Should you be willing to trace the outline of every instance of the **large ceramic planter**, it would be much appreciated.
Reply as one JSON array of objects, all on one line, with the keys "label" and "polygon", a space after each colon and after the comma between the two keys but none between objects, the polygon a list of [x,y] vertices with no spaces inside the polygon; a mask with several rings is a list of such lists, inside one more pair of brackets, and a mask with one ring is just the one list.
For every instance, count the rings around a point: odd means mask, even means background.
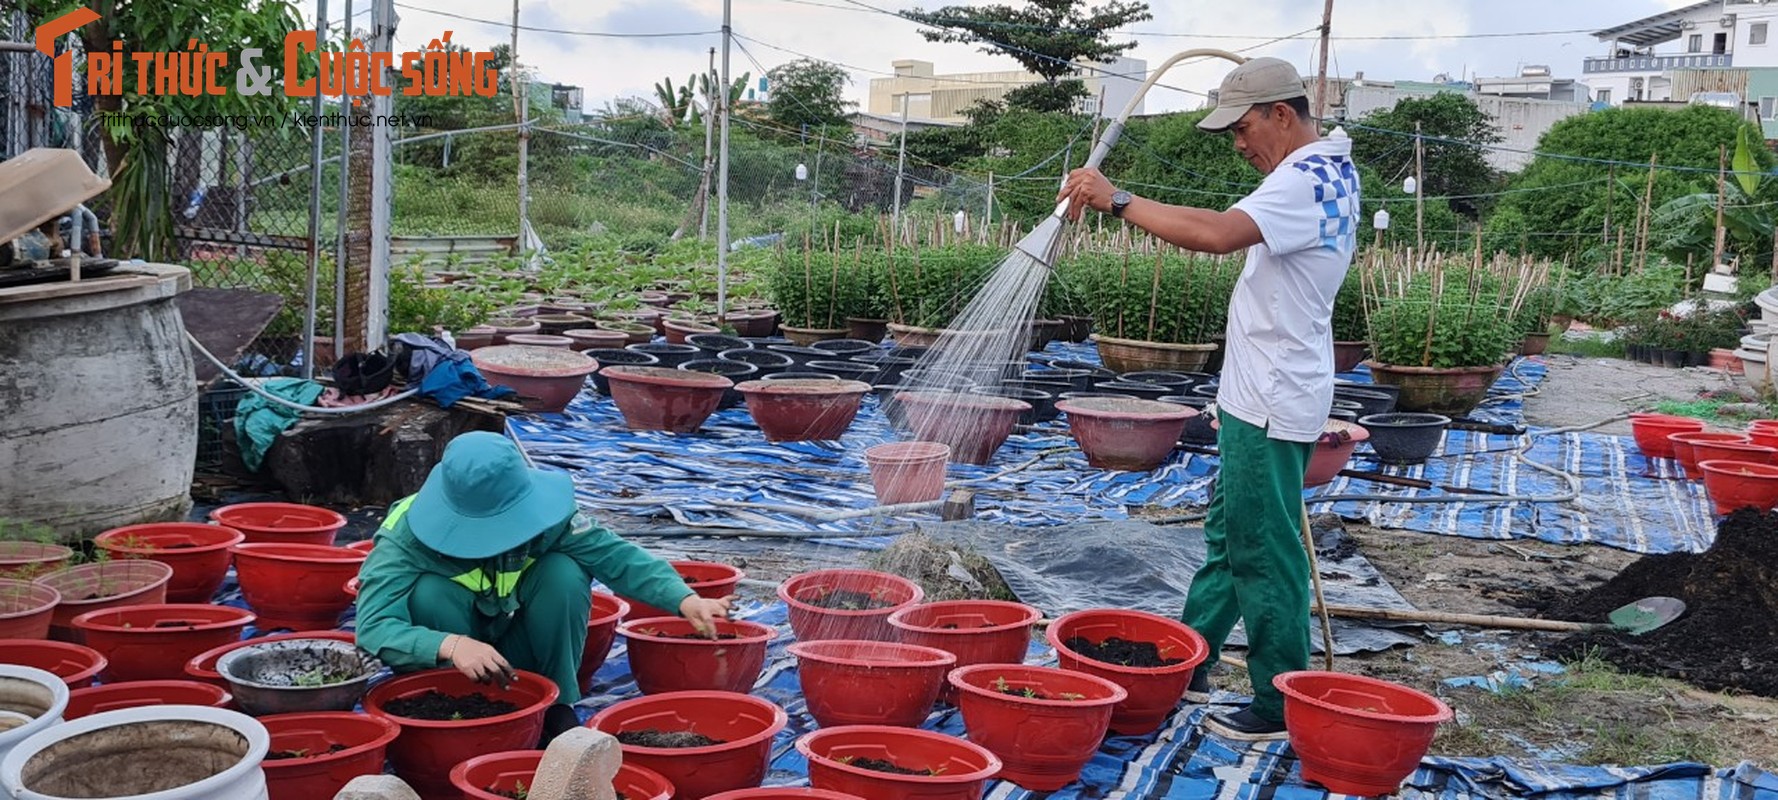
[{"label": "large ceramic planter", "polygon": [[48,637],[54,612],[62,600],[61,594],[52,587],[26,580],[0,579],[0,638],[13,639],[44,639]]},{"label": "large ceramic planter", "polygon": [[569,339],[571,343],[570,348],[578,352],[584,352],[591,349],[620,349],[630,343],[628,335],[620,331],[614,331],[591,328],[578,328],[565,331],[561,334]]},{"label": "large ceramic planter", "polygon": [[[743,570],[724,563],[690,560],[677,560],[668,562],[694,593],[701,597],[719,599],[734,594],[740,582],[746,574]],[[635,619],[679,616],[677,609],[670,610],[658,608],[631,598],[623,598],[628,606],[623,616],[624,621]]]},{"label": "large ceramic planter", "polygon": [[1114,707],[1128,697],[1127,691],[1116,683],[1084,673],[1046,667],[1011,664],[985,664],[955,669],[947,680],[959,693],[958,705],[970,739],[999,757],[1004,765],[999,778],[1034,791],[1055,791],[1075,781],[1107,733]]},{"label": "large ceramic planter", "polygon": [[325,800],[333,797],[356,776],[382,774],[388,745],[400,734],[400,727],[386,718],[346,712],[318,712],[270,715],[259,719],[270,735],[269,755],[263,765],[270,792],[270,800]]},{"label": "large ceramic planter", "polygon": [[769,310],[747,310],[745,311],[732,311],[720,318],[721,321],[733,327],[737,336],[759,338],[771,335],[777,321],[777,312]]},{"label": "large ceramic planter", "polygon": [[94,537],[94,545],[117,559],[149,559],[167,564],[174,571],[166,589],[166,601],[178,603],[202,603],[210,600],[225,578],[231,557],[230,548],[245,541],[245,534],[226,526],[184,522],[128,525],[106,531]]},{"label": "large ceramic planter", "polygon": [[350,643],[355,642],[355,635],[352,631],[323,630],[319,631],[303,631],[255,637],[251,639],[233,641],[189,658],[183,667],[184,675],[192,679],[226,687],[227,683],[216,669],[217,664],[223,656],[238,649],[272,642],[299,639],[326,639]]},{"label": "large ceramic planter", "polygon": [[727,378],[719,375],[659,367],[626,366],[607,369],[601,372],[609,382],[612,397],[630,429],[693,433],[716,411],[724,392],[735,385]]},{"label": "large ceramic planter", "polygon": [[72,691],[90,686],[106,663],[104,657],[90,648],[72,643],[33,639],[0,639],[0,651],[10,663],[47,671],[60,677]]},{"label": "large ceramic planter", "polygon": [[182,680],[153,680],[110,683],[71,691],[65,717],[70,720],[128,708],[171,705],[183,705],[225,708],[231,704],[232,696],[227,690],[211,684]]},{"label": "large ceramic planter", "polygon": [[0,762],[0,782],[17,800],[45,800],[80,797],[145,798],[172,800],[268,800],[267,783],[261,766],[271,742],[265,726],[250,717],[228,710],[196,706],[170,705],[130,708],[93,715],[45,730],[16,745]]},{"label": "large ceramic planter", "polygon": [[[905,607],[891,616],[889,622],[903,643],[934,648],[954,654],[957,668],[982,664],[1017,664],[1023,662],[1029,648],[1033,630],[1043,614],[1037,609],[1018,602],[986,600],[958,600],[927,603]],[[947,698],[954,696],[952,688],[948,684],[942,694]]]},{"label": "large ceramic planter", "polygon": [[777,442],[839,439],[854,420],[864,395],[870,391],[870,384],[858,381],[838,380],[757,380],[744,382],[735,388],[744,396],[750,413],[768,441]]},{"label": "large ceramic planter", "polygon": [[897,323],[892,323],[887,326],[897,346],[906,347],[930,348],[936,345],[946,331],[939,329],[918,327]]},{"label": "large ceramic planter", "polygon": [[1444,433],[1451,420],[1447,417],[1438,414],[1402,412],[1371,415],[1360,418],[1357,423],[1368,433],[1368,442],[1382,463],[1393,465],[1410,465],[1422,463],[1434,453],[1443,441]]},{"label": "large ceramic planter", "polygon": [[74,618],[73,625],[86,644],[106,658],[107,666],[99,675],[107,683],[135,680],[176,680],[184,677],[185,662],[204,652],[239,640],[246,626],[255,620],[254,614],[239,608],[198,604],[162,604],[129,606],[91,612]]},{"label": "large ceramic planter", "polygon": [[59,570],[65,567],[74,552],[64,545],[22,541],[2,541],[0,545],[0,579],[30,580],[40,575]]},{"label": "large ceramic planter", "polygon": [[[1049,626],[1045,637],[1057,654],[1059,667],[1103,678],[1124,688],[1129,696],[1115,706],[1109,728],[1123,735],[1142,736],[1158,729],[1183,697],[1194,670],[1208,656],[1208,645],[1200,634],[1179,621],[1140,611],[1117,609],[1089,609],[1064,615]],[[1154,644],[1161,660],[1173,662],[1157,666],[1134,666],[1095,660],[1071,648],[1071,643],[1099,645],[1114,637],[1128,642]]]},{"label": "large ceramic planter", "polygon": [[1050,343],[1056,339],[1064,324],[1060,319],[1036,319],[1031,321],[1029,349],[1032,352],[1042,352]]},{"label": "large ceramic planter", "polygon": [[599,366],[596,360],[566,347],[541,347],[525,345],[498,345],[476,350],[470,355],[474,365],[492,385],[509,387],[517,392],[518,400],[530,411],[545,413],[560,413],[578,395],[586,380]]},{"label": "large ceramic planter", "polygon": [[1148,370],[1164,370],[1180,372],[1203,372],[1217,348],[1216,344],[1175,344],[1118,338],[1097,334],[1090,338],[1096,343],[1101,360],[1107,368],[1119,373],[1137,372]]},{"label": "large ceramic planter", "polygon": [[935,501],[942,497],[950,451],[949,446],[936,442],[893,442],[873,446],[865,451],[864,456],[870,471],[874,494],[880,504],[887,505]]},{"label": "large ceramic planter", "polygon": [[[798,738],[794,746],[806,758],[812,787],[850,794],[866,800],[981,800],[987,782],[1003,769],[1000,759],[980,745],[933,731],[912,728],[872,725],[858,725],[821,729]],[[856,763],[864,758],[887,763],[920,774],[899,774],[868,769]]]},{"label": "large ceramic planter", "polygon": [[1316,442],[1304,479],[1304,488],[1313,488],[1331,483],[1341,470],[1345,468],[1358,444],[1367,440],[1369,435],[1365,428],[1357,424],[1340,420],[1330,419],[1324,424],[1323,437]]},{"label": "large ceramic planter", "polygon": [[1077,343],[1087,341],[1093,332],[1094,318],[1090,316],[1074,315],[1061,315],[1062,327],[1058,332],[1057,336],[1066,342]]},{"label": "large ceramic planter", "polygon": [[[484,752],[533,748],[542,734],[545,710],[560,696],[556,685],[541,675],[519,670],[511,687],[478,684],[452,668],[428,670],[394,678],[375,686],[363,700],[365,712],[392,720],[402,731],[389,746],[389,756],[397,774],[425,797],[448,797],[453,790],[449,775],[454,766]],[[429,720],[400,716],[386,710],[391,701],[424,695],[430,691],[458,698],[479,692],[489,698],[514,704],[518,708],[508,713],[475,719]]]},{"label": "large ceramic planter", "polygon": [[957,663],[955,655],[939,649],[903,643],[845,640],[796,642],[787,648],[797,659],[797,676],[810,714],[821,727],[866,724],[918,727],[927,719],[941,692],[945,676]]},{"label": "large ceramic planter", "polygon": [[629,612],[630,606],[624,599],[602,592],[592,592],[592,611],[589,618],[587,635],[577,676],[579,684],[583,694],[590,693],[593,676],[606,660],[614,643],[620,619]]},{"label": "large ceramic planter", "polygon": [[919,602],[925,595],[917,583],[895,575],[865,570],[831,569],[799,573],[780,583],[776,591],[778,597],[787,604],[789,621],[799,642],[830,639],[894,641],[895,631],[888,621],[895,612]]},{"label": "large ceramic planter", "polygon": [[780,324],[779,328],[787,339],[795,345],[806,347],[810,346],[817,342],[827,340],[849,338],[850,331],[846,328],[814,328],[796,327]]},{"label": "large ceramic planter", "polygon": [[1741,508],[1752,508],[1765,513],[1778,505],[1778,466],[1734,460],[1706,460],[1699,463],[1706,493],[1717,515],[1725,515]]},{"label": "large ceramic planter", "polygon": [[602,320],[594,322],[594,330],[608,330],[624,334],[626,345],[641,344],[652,341],[657,331],[651,324],[633,321],[617,321]]},{"label": "large ceramic planter", "polygon": [[638,687],[644,694],[658,694],[681,691],[723,691],[744,693],[751,690],[762,672],[769,644],[777,632],[772,627],[742,620],[716,620],[717,639],[704,638],[689,620],[678,617],[659,617],[626,622],[618,626],[627,643],[627,658]]},{"label": "large ceramic planter", "polygon": [[72,624],[74,618],[88,612],[128,606],[165,603],[167,598],[166,586],[173,574],[172,567],[157,561],[122,560],[80,565],[38,577],[35,582],[55,588],[62,597],[51,617],[50,637],[62,641],[79,642]]},{"label": "large ceramic planter", "polygon": [[1524,356],[1535,356],[1545,354],[1553,334],[1547,333],[1529,333],[1524,336],[1519,345],[1519,353]]},{"label": "large ceramic planter", "polygon": [[[535,773],[545,755],[544,750],[514,750],[477,756],[454,767],[451,772],[451,782],[466,800],[507,800],[524,787],[535,787]],[[675,788],[665,777],[644,767],[626,763],[621,765],[612,779],[612,789],[626,800],[671,800]]]},{"label": "large ceramic planter", "polygon": [[489,319],[487,324],[495,329],[491,346],[504,346],[512,335],[534,334],[541,331],[541,324],[535,320],[533,313],[533,318],[522,318],[512,317]]},{"label": "large ceramic planter", "polygon": [[515,334],[508,337],[507,344],[513,346],[523,346],[573,350],[574,340],[566,336],[540,333],[538,334]]},{"label": "large ceramic planter", "polygon": [[1353,371],[1362,362],[1369,347],[1368,342],[1362,341],[1336,341],[1333,345],[1334,368],[1336,373],[1344,373]]},{"label": "large ceramic planter", "polygon": [[848,317],[847,322],[849,338],[875,343],[880,342],[888,335],[888,319]]},{"label": "large ceramic planter", "polygon": [[338,530],[347,524],[346,518],[338,513],[322,507],[300,504],[263,502],[234,504],[214,509],[209,516],[211,520],[223,526],[237,530],[244,534],[246,543],[284,543],[332,545]]},{"label": "large ceramic planter", "polygon": [[688,336],[703,334],[721,334],[721,328],[717,326],[686,319],[669,318],[664,320],[665,338],[669,343],[684,344]]},{"label": "large ceramic planter", "polygon": [[1292,750],[1301,762],[1303,780],[1320,784],[1332,792],[1356,796],[1393,795],[1419,765],[1441,723],[1453,719],[1453,710],[1435,697],[1404,686],[1363,676],[1313,671],[1279,673],[1272,682],[1284,696],[1284,715]]},{"label": "large ceramic planter", "polygon": [[289,544],[241,544],[234,548],[237,575],[244,598],[258,616],[258,628],[264,632],[279,629],[301,630],[333,628],[341,615],[353,602],[343,589],[345,582],[356,576],[368,554],[345,547]]},{"label": "large ceramic planter", "polygon": [[654,730],[666,733],[695,733],[720,743],[690,747],[661,747],[621,743],[624,762],[636,764],[664,776],[676,789],[675,800],[701,800],[717,793],[759,786],[766,775],[774,737],[789,724],[784,710],[765,700],[745,694],[718,692],[677,692],[637,698],[616,703],[598,712],[587,725],[623,740],[626,733]]},{"label": "large ceramic planter", "polygon": [[1195,410],[1187,406],[1130,398],[1083,398],[1066,400],[1057,404],[1057,408],[1067,416],[1071,434],[1084,452],[1090,465],[1104,469],[1135,471],[1149,471],[1161,465],[1171,453],[1188,420],[1197,415]]},{"label": "large ceramic planter", "polygon": [[1399,387],[1400,395],[1396,408],[1401,411],[1434,413],[1454,418],[1464,417],[1479,406],[1504,369],[1504,364],[1446,369],[1438,368],[1388,365],[1365,361],[1374,381],[1381,384]]},{"label": "large ceramic planter", "polygon": [[1030,404],[1023,401],[999,397],[947,392],[916,391],[896,393],[895,400],[904,410],[908,424],[918,440],[943,443],[951,448],[952,458],[961,463],[985,466],[1010,436],[1021,416],[1031,410]]},{"label": "large ceramic planter", "polygon": [[[4,759],[12,749],[34,736],[63,723],[70,692],[65,682],[56,675],[37,668],[12,664],[0,664],[0,718],[9,726],[0,730],[0,759]],[[0,784],[0,789],[11,790],[15,784]]]}]

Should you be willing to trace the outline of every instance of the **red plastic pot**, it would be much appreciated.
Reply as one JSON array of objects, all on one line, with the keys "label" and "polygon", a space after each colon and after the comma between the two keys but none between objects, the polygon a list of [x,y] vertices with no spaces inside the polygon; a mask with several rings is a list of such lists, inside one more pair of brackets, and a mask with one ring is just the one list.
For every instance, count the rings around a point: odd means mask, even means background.
[{"label": "red plastic pot", "polygon": [[356,576],[368,554],[343,547],[299,544],[249,544],[234,547],[237,576],[245,601],[259,615],[258,628],[267,631],[283,628],[297,630],[334,628],[341,614],[352,604],[352,597],[344,589],[345,583]]},{"label": "red plastic pot", "polygon": [[246,543],[290,543],[332,545],[338,530],[347,524],[345,517],[331,510],[311,505],[266,502],[237,504],[221,507],[211,512],[210,519],[223,526],[236,529],[244,534]]},{"label": "red plastic pot", "polygon": [[[1125,735],[1142,736],[1159,728],[1179,703],[1196,667],[1208,656],[1208,645],[1199,633],[1178,621],[1146,612],[1118,609],[1088,609],[1067,614],[1054,621],[1045,633],[1048,643],[1056,650],[1059,667],[1103,678],[1123,687],[1129,696],[1114,708],[1109,729]],[[1096,661],[1069,650],[1065,643],[1076,636],[1098,645],[1111,637],[1158,644],[1163,659],[1181,659],[1179,663],[1158,667],[1135,667]]]},{"label": "red plastic pot", "polygon": [[183,666],[194,656],[240,639],[245,628],[257,618],[252,612],[232,607],[201,604],[161,604],[131,606],[90,612],[74,618],[73,624],[86,645],[99,652],[109,662],[99,678],[106,682],[145,680],[176,680],[184,678]]},{"label": "red plastic pot", "polygon": [[608,381],[612,397],[630,430],[654,430],[693,434],[717,410],[724,392],[734,385],[731,379],[712,373],[644,366],[619,366],[605,368],[600,374]]},{"label": "red plastic pot", "polygon": [[1648,458],[1674,458],[1675,454],[1668,436],[1675,433],[1704,431],[1705,424],[1699,419],[1660,414],[1631,414],[1630,418],[1633,438],[1639,450]]},{"label": "red plastic pot", "polygon": [[0,578],[29,580],[43,574],[63,569],[72,557],[72,549],[62,545],[23,541],[0,541]]},{"label": "red plastic pot", "polygon": [[[896,612],[923,599],[923,590],[912,581],[890,574],[864,570],[831,569],[806,572],[791,577],[778,585],[777,596],[787,604],[789,620],[796,638],[801,641],[832,639],[894,641],[896,634],[887,619]],[[850,592],[865,595],[890,604],[880,608],[863,609],[825,608],[812,603],[834,592]]]},{"label": "red plastic pot", "polygon": [[593,676],[605,661],[615,640],[620,619],[629,612],[630,604],[614,595],[601,592],[592,592],[592,611],[588,623],[588,630],[578,673],[578,681],[583,693],[590,692]]},{"label": "red plastic pot", "polygon": [[228,691],[212,684],[183,680],[147,680],[111,683],[74,690],[70,693],[68,705],[64,715],[67,721],[93,714],[129,708],[174,704],[226,708],[234,698]]},{"label": "red plastic pot", "polygon": [[872,388],[865,382],[849,380],[748,380],[735,387],[744,397],[751,416],[769,441],[774,442],[839,439],[855,419],[863,397]]},{"label": "red plastic pot", "polygon": [[1357,424],[1340,420],[1328,419],[1324,426],[1324,435],[1331,434],[1339,438],[1331,443],[1325,439],[1317,442],[1305,475],[1304,483],[1305,489],[1329,484],[1347,464],[1356,446],[1369,438],[1368,430]]},{"label": "red plastic pot", "polygon": [[325,639],[346,642],[355,642],[355,634],[349,631],[327,630],[313,630],[270,635],[234,641],[201,653],[189,659],[184,666],[184,675],[192,679],[222,686],[228,686],[215,667],[222,656],[242,647],[291,639]]},{"label": "red plastic pot", "polygon": [[304,752],[314,754],[303,758],[265,759],[262,763],[271,800],[312,800],[332,798],[356,776],[382,774],[388,745],[400,734],[400,726],[385,718],[348,712],[308,712],[270,715],[258,718],[270,735],[272,752]]},{"label": "red plastic pot", "polygon": [[1778,449],[1756,445],[1746,441],[1693,441],[1691,447],[1693,456],[1700,465],[1705,461],[1722,460],[1761,464],[1771,464],[1778,459]]},{"label": "red plastic pot", "polygon": [[[842,792],[868,800],[981,800],[986,782],[1000,772],[1003,762],[987,749],[962,739],[922,729],[871,725],[860,725],[820,729],[796,739],[795,747],[806,757],[812,787]],[[870,770],[843,762],[862,758],[884,760],[906,769],[929,770],[938,774],[906,775]]]},{"label": "red plastic pot", "polygon": [[726,791],[759,786],[767,772],[774,736],[788,724],[787,714],[775,704],[750,695],[721,692],[692,691],[650,695],[616,703],[597,713],[587,726],[615,736],[625,732],[652,729],[669,732],[692,731],[723,743],[704,747],[662,748],[621,744],[625,763],[634,763],[659,773],[676,787],[675,800],[698,800]]},{"label": "red plastic pot", "polygon": [[861,800],[858,796],[833,791],[803,787],[762,787],[728,792],[710,796],[707,800]]},{"label": "red plastic pot", "polygon": [[[1070,670],[1011,664],[984,664],[952,670],[947,681],[960,692],[958,703],[970,741],[981,745],[1004,761],[999,777],[1033,791],[1055,791],[1075,781],[1108,731],[1114,706],[1127,698],[1126,690],[1109,680]],[[1035,691],[1038,698],[1007,694],[1000,689]]]},{"label": "red plastic pot", "polygon": [[52,587],[26,580],[0,578],[0,637],[11,639],[44,639],[48,637],[52,616],[61,599],[60,593]]},{"label": "red plastic pot", "polygon": [[1295,671],[1276,675],[1272,682],[1284,696],[1284,713],[1291,746],[1301,762],[1303,780],[1321,784],[1332,792],[1361,796],[1391,795],[1414,772],[1429,746],[1439,724],[1453,718],[1452,710],[1436,698],[1411,688],[1365,676],[1315,671]]},{"label": "red plastic pot", "polygon": [[875,496],[880,504],[889,505],[940,500],[943,494],[946,470],[951,453],[949,446],[940,442],[887,442],[867,449],[864,454],[871,476]]},{"label": "red plastic pot", "polygon": [[1684,475],[1691,480],[1702,480],[1703,474],[1698,467],[1698,459],[1693,448],[1695,442],[1747,442],[1749,437],[1742,434],[1693,431],[1669,434],[1668,438],[1675,458],[1680,462]]},{"label": "red plastic pot", "polygon": [[1067,416],[1070,432],[1085,454],[1089,465],[1104,469],[1135,471],[1150,471],[1161,465],[1171,453],[1188,420],[1198,414],[1194,408],[1129,397],[1088,397],[1061,401],[1055,406]]},{"label": "red plastic pot", "polygon": [[[555,684],[543,676],[519,669],[515,682],[508,688],[479,684],[451,668],[424,671],[390,679],[369,690],[362,703],[367,713],[390,719],[401,727],[401,733],[389,747],[389,757],[397,774],[425,797],[448,797],[453,790],[449,774],[455,766],[481,753],[534,747],[542,733],[545,710],[558,699],[559,691]],[[431,691],[457,697],[479,692],[493,699],[514,703],[519,709],[507,714],[484,718],[456,720],[421,720],[396,716],[385,710],[386,703]]]},{"label": "red plastic pot", "polygon": [[[1023,603],[986,600],[961,600],[929,603],[905,607],[891,616],[889,622],[902,642],[940,649],[955,655],[957,668],[987,663],[1016,664],[1024,662],[1035,625],[1042,617],[1042,612]],[[947,682],[940,695],[948,700],[956,694]]]},{"label": "red plastic pot", "polygon": [[79,643],[71,621],[82,614],[109,608],[166,603],[167,585],[173,574],[171,567],[158,561],[124,560],[80,565],[38,577],[35,582],[55,588],[62,596],[52,615],[49,634],[53,639]]},{"label": "red plastic pot", "polygon": [[752,688],[762,672],[769,643],[776,635],[776,630],[766,625],[740,620],[717,620],[714,624],[719,635],[734,635],[736,639],[679,638],[697,634],[690,620],[678,616],[631,620],[620,625],[618,630],[627,640],[627,659],[639,689],[645,694],[708,690],[746,693]]},{"label": "red plastic pot", "polygon": [[63,642],[28,639],[0,639],[0,653],[4,653],[7,662],[44,670],[61,677],[70,689],[80,689],[91,685],[96,676],[106,665],[105,658],[96,651],[81,645]]},{"label": "red plastic pot", "polygon": [[[477,756],[454,767],[451,772],[451,782],[466,800],[506,800],[506,796],[495,792],[512,792],[522,785],[533,786],[535,773],[545,754],[544,750],[514,750]],[[632,764],[624,763],[612,779],[613,789],[627,800],[670,800],[675,789],[668,780],[654,771]]]},{"label": "red plastic pot", "polygon": [[1716,515],[1725,515],[1744,507],[1751,507],[1763,512],[1778,506],[1778,466],[1761,463],[1714,459],[1700,462],[1706,494],[1713,504]]},{"label": "red plastic pot", "polygon": [[95,547],[108,552],[115,558],[148,559],[168,564],[174,572],[166,590],[166,600],[177,603],[196,603],[209,602],[226,577],[232,547],[245,541],[246,535],[227,526],[185,522],[172,523],[153,523],[120,527],[103,532],[94,538]]},{"label": "red plastic pot", "polygon": [[[734,594],[740,582],[745,576],[744,571],[730,565],[714,562],[683,560],[669,562],[693,592],[701,597],[718,599]],[[677,610],[660,609],[631,598],[623,598],[629,607],[622,618],[626,620],[659,617],[678,616]]]},{"label": "red plastic pot", "polygon": [[375,544],[375,537],[344,545],[349,549],[369,554],[374,550]]},{"label": "red plastic pot", "polygon": [[823,727],[864,724],[917,727],[926,720],[938,698],[947,672],[958,662],[954,654],[936,648],[897,643],[847,640],[794,642],[787,650],[797,658],[797,673],[810,715]]},{"label": "red plastic pot", "polygon": [[569,348],[567,337],[558,337],[563,339],[560,346],[545,347],[516,344],[479,348],[471,353],[471,361],[492,385],[509,387],[517,392],[519,401],[531,412],[560,413],[579,394],[587,379],[598,367],[596,360]]},{"label": "red plastic pot", "polygon": [[952,458],[961,463],[986,465],[1010,436],[1021,416],[1031,410],[1030,404],[1024,401],[993,396],[931,391],[897,392],[895,399],[905,411],[909,425],[918,440],[943,443],[951,448]]}]

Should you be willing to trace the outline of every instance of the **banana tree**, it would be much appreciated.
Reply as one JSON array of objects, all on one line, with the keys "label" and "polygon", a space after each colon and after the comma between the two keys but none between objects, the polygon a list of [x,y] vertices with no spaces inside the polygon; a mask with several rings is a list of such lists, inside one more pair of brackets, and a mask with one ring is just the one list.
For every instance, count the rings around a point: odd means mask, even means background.
[{"label": "banana tree", "polygon": [[[1725,258],[1747,262],[1772,253],[1775,228],[1774,217],[1758,199],[1766,177],[1754,155],[1765,145],[1755,140],[1752,127],[1744,127],[1738,139],[1732,166],[1735,180],[1724,183],[1721,201],[1723,226],[1727,244]],[[1707,253],[1714,253],[1718,210],[1718,194],[1712,190],[1678,197],[1658,207],[1651,222],[1651,249],[1678,264]]]}]

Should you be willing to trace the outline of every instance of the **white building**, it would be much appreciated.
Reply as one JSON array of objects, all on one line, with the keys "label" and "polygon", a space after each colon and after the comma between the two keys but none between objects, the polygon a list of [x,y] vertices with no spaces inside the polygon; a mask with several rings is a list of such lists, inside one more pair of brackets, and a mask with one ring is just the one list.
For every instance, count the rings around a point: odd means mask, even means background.
[{"label": "white building", "polygon": [[[905,101],[910,120],[957,124],[965,121],[964,112],[979,100],[999,100],[1013,89],[1043,81],[1039,75],[1023,70],[1011,70],[969,73],[937,73],[933,62],[911,59],[893,62],[894,76],[871,80],[865,112],[875,116],[900,118]],[[1114,119],[1132,99],[1148,75],[1145,60],[1121,56],[1111,63],[1082,62],[1078,75],[1088,92],[1080,110],[1084,113],[1100,112],[1100,101],[1103,97],[1102,116]],[[1142,113],[1142,104],[1138,102],[1134,114]]]},{"label": "white building", "polygon": [[1597,102],[1615,105],[1628,101],[1688,101],[1689,97],[1673,97],[1672,71],[1681,70],[1778,67],[1778,42],[1773,42],[1773,26],[1778,23],[1778,7],[1769,0],[1708,0],[1603,30],[1594,34],[1605,46],[1602,56],[1584,58],[1582,74]]}]

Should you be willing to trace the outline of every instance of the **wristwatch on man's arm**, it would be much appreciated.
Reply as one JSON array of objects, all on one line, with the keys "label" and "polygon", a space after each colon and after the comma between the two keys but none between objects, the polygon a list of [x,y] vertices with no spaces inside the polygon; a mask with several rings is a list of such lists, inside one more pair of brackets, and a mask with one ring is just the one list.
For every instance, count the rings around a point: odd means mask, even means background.
[{"label": "wristwatch on man's arm", "polygon": [[1114,217],[1121,218],[1127,208],[1132,202],[1134,198],[1128,191],[1118,190],[1113,193],[1111,197],[1111,213]]}]

